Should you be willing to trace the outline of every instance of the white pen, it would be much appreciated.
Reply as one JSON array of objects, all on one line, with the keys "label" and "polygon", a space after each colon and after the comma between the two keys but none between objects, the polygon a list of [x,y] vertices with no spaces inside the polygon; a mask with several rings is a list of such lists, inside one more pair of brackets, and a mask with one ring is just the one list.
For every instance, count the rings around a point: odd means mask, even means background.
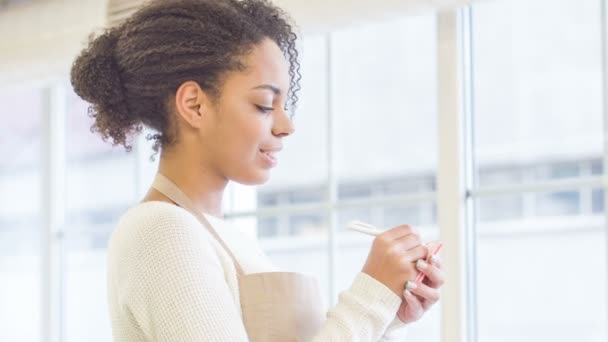
[{"label": "white pen", "polygon": [[383,232],[382,231],[372,225],[358,221],[354,220],[356,221],[351,221],[347,226],[349,229],[363,233],[369,235],[376,236]]}]

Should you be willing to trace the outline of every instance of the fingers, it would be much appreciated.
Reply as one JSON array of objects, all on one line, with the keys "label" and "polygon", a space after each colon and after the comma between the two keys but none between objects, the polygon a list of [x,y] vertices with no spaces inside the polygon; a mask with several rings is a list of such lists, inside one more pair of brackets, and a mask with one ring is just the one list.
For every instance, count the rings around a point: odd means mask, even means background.
[{"label": "fingers", "polygon": [[[440,300],[440,287],[445,283],[441,260],[438,256],[431,256],[430,263],[425,262],[433,251],[436,249],[438,241],[414,247],[407,252],[405,258],[408,261],[417,261],[415,266],[418,271],[424,274],[426,279],[424,282],[416,283],[412,278],[407,282],[403,293],[408,309],[416,318],[421,316]],[[401,247],[405,245],[406,241],[415,241],[413,238],[404,238]]]},{"label": "fingers", "polygon": [[442,262],[441,257],[440,257],[437,255],[433,255],[431,258],[431,263],[437,267],[437,268],[441,269],[442,267]]},{"label": "fingers", "polygon": [[438,289],[430,287],[423,283],[416,283],[413,281],[408,281],[406,286],[406,290],[410,290],[409,291],[422,299],[421,306],[424,310],[425,309],[438,302],[440,298],[440,293]]},{"label": "fingers", "polygon": [[427,247],[423,245],[419,245],[419,246],[409,250],[404,257],[404,261],[406,264],[409,263],[414,262],[420,259],[424,259],[425,257],[428,253],[428,247]]},{"label": "fingers", "polygon": [[421,302],[413,293],[406,289],[404,292],[404,298],[409,308],[413,314],[414,317],[419,317],[423,315],[425,310]]},{"label": "fingers", "polygon": [[416,268],[427,277],[430,286],[434,288],[440,288],[444,283],[444,274],[441,268],[440,261],[438,264],[434,263],[430,264],[425,262],[425,261],[421,259],[416,262]]},{"label": "fingers", "polygon": [[432,241],[425,244],[426,245],[428,246],[430,251],[432,252],[437,248],[440,243],[439,239],[434,241]]}]

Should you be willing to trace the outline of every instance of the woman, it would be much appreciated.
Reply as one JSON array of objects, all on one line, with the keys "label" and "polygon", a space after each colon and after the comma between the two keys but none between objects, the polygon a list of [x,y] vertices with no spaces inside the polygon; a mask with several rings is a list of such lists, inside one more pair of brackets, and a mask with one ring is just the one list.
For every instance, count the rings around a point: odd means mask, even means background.
[{"label": "woman", "polygon": [[[95,120],[93,128],[105,138],[130,149],[129,139],[145,125],[158,132],[148,138],[155,140],[154,151],[161,152],[158,173],[145,198],[122,216],[111,237],[108,248],[108,297],[114,341],[387,341],[401,338],[408,324],[419,319],[439,298],[439,289],[444,279],[439,261],[430,264],[415,261],[428,257],[429,248],[421,243],[419,234],[408,225],[397,226],[376,237],[362,271],[357,274],[350,288],[340,293],[338,303],[327,312],[323,312],[316,278],[293,272],[278,272],[253,239],[240,235],[224,221],[221,206],[223,193],[229,181],[252,185],[267,182],[283,139],[295,131],[288,110],[293,110],[297,99],[299,66],[294,34],[284,11],[263,0],[163,0],[148,3],[120,25],[91,40],[72,65],[71,81],[76,93],[91,104],[90,111]],[[420,271],[428,278],[416,286],[413,281]]]}]

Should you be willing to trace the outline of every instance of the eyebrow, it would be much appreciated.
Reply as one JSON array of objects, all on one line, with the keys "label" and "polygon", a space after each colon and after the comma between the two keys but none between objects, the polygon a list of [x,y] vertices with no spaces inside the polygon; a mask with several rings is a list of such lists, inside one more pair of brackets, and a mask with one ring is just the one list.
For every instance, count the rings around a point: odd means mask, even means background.
[{"label": "eyebrow", "polygon": [[280,95],[281,93],[280,89],[272,85],[268,84],[263,84],[252,88],[252,90],[261,89],[266,89],[270,90],[276,95]]}]

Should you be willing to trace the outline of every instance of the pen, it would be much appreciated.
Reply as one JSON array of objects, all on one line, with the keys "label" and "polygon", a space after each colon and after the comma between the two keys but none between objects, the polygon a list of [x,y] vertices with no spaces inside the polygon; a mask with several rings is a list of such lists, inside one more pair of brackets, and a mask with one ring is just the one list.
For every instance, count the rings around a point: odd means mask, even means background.
[{"label": "pen", "polygon": [[369,235],[376,236],[383,232],[382,231],[371,225],[358,221],[354,220],[356,221],[351,221],[347,226],[347,228]]},{"label": "pen", "polygon": [[[438,244],[433,252],[427,258],[426,262],[429,263],[432,255],[437,255],[443,245],[441,241],[439,241]],[[416,283],[420,283],[425,277],[425,274],[423,273],[419,273],[415,281]]]}]

